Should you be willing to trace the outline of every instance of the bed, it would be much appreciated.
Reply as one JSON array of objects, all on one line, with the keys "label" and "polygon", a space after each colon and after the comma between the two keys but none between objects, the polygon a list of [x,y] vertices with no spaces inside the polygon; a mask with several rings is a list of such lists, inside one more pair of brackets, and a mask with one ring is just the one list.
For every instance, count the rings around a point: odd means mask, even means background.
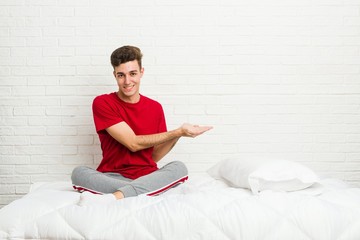
[{"label": "bed", "polygon": [[[291,171],[287,168],[280,170],[291,174],[292,179],[286,179],[279,170],[271,169],[276,179],[269,179],[269,176],[254,184],[256,173],[260,170],[253,166],[234,166],[234,161],[222,161],[206,173],[190,175],[187,182],[160,195],[153,197],[142,195],[117,201],[111,204],[83,206],[77,205],[80,195],[73,190],[70,182],[54,182],[33,184],[29,193],[25,196],[0,209],[0,239],[167,239],[214,239],[279,240],[283,239],[302,240],[360,240],[360,188],[352,187],[342,181],[334,179],[317,179],[311,184],[304,178],[294,177],[299,171]],[[305,187],[299,187],[299,182],[303,183]],[[260,173],[264,177],[264,169]],[[300,171],[302,176],[307,175]]]}]

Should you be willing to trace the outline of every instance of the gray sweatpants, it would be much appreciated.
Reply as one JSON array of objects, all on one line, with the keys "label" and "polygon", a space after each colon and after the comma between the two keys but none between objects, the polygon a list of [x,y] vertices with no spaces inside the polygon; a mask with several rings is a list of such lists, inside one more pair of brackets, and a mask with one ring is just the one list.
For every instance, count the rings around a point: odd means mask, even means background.
[{"label": "gray sweatpants", "polygon": [[175,161],[167,164],[161,168],[147,175],[138,178],[134,180],[126,178],[119,174],[110,172],[104,173],[95,170],[85,166],[76,167],[73,171],[71,177],[74,189],[81,191],[83,190],[97,193],[113,193],[116,191],[121,191],[125,197],[130,197],[140,195],[140,194],[155,195],[159,194],[187,180],[187,176],[188,172],[186,166],[181,162]]}]

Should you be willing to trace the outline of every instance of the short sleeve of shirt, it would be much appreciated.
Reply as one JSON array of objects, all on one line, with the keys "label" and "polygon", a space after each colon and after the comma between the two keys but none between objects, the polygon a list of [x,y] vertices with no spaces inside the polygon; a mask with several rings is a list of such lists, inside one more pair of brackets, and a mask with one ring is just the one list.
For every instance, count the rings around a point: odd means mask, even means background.
[{"label": "short sleeve of shirt", "polygon": [[123,121],[122,117],[117,113],[116,113],[112,107],[111,101],[109,97],[109,95],[103,95],[95,98],[92,105],[94,121],[97,133],[98,132],[104,130],[109,127],[113,125]]},{"label": "short sleeve of shirt", "polygon": [[166,122],[164,114],[164,112],[161,105],[160,106],[160,116],[159,127],[158,132],[166,132],[167,130]]}]

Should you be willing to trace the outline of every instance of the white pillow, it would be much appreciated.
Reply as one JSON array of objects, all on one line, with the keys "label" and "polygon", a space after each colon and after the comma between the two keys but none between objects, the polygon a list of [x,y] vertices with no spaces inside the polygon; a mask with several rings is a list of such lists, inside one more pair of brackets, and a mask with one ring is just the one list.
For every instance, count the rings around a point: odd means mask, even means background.
[{"label": "white pillow", "polygon": [[207,171],[209,174],[216,179],[221,179],[226,181],[235,187],[246,188],[251,189],[254,194],[264,190],[285,191],[294,191],[304,189],[312,185],[319,180],[318,179],[317,175],[310,169],[299,163],[285,160],[249,160],[227,159],[218,163]]}]

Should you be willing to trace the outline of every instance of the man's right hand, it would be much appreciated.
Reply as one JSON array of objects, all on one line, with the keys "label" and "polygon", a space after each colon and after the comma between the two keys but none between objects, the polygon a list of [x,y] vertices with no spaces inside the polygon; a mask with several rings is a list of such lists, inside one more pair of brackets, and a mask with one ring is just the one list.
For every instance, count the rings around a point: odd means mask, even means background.
[{"label": "man's right hand", "polygon": [[187,123],[185,123],[180,127],[182,131],[182,136],[187,137],[193,137],[191,138],[197,137],[197,136],[202,134],[207,131],[211,130],[214,127],[210,126],[203,126],[195,125]]}]

